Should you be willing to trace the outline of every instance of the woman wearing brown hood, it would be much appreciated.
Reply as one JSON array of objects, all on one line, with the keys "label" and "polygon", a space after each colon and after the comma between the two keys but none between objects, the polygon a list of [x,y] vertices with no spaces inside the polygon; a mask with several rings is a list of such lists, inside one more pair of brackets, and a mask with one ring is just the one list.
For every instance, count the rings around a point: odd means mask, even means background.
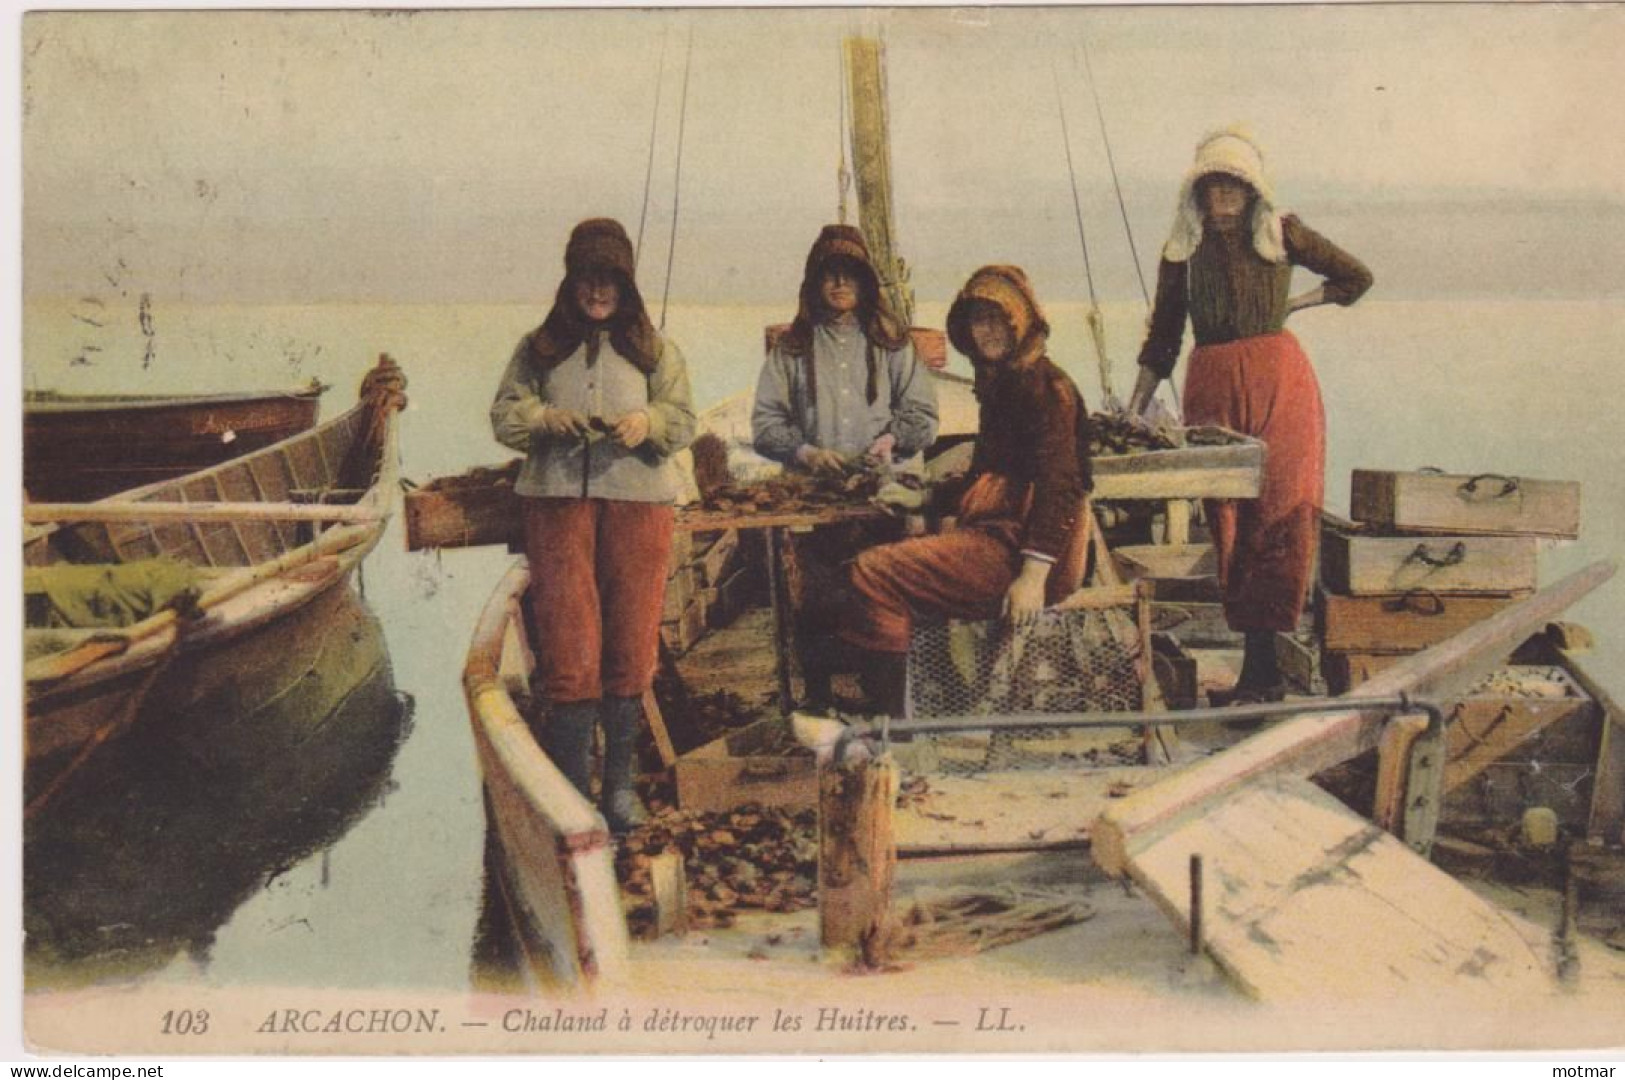
[{"label": "woman wearing brown hood", "polygon": [[1003,614],[1016,624],[1032,621],[1045,606],[1066,597],[1081,581],[1088,536],[1085,497],[1091,489],[1088,412],[1075,383],[1046,354],[1049,328],[1023,270],[998,264],[977,270],[957,296],[947,319],[950,341],[974,363],[980,426],[969,471],[958,484],[940,486],[935,496],[944,509],[958,509],[953,531],[872,549],[859,556],[850,576],[859,600],[841,631],[842,639],[871,658],[863,682],[874,706],[891,716],[903,715],[907,654],[914,616],[986,620]]},{"label": "woman wearing brown hood", "polygon": [[[862,232],[849,225],[826,225],[807,255],[795,321],[773,346],[758,379],[752,421],[756,451],[792,468],[840,475],[849,465],[863,463],[887,470],[921,468],[921,452],[936,439],[937,397],[930,374],[914,353],[907,330],[887,307]],[[845,564],[861,549],[896,537],[899,529],[849,524],[793,536],[786,560],[807,709],[829,707],[831,673],[842,665],[833,638],[841,610],[851,602]]]},{"label": "woman wearing brown hood", "polygon": [[[1187,315],[1195,338],[1186,377],[1185,418],[1190,424],[1217,424],[1264,440],[1267,448],[1262,489],[1256,501],[1210,500],[1207,504],[1228,625],[1246,636],[1243,668],[1235,688],[1210,694],[1214,705],[1279,700],[1285,693],[1274,650],[1275,632],[1296,630],[1307,595],[1316,550],[1324,484],[1325,416],[1315,371],[1284,320],[1296,310],[1326,303],[1352,305],[1374,281],[1365,265],[1278,207],[1255,142],[1234,130],[1211,135],[1198,146],[1195,161],[1182,184],[1173,232],[1163,250],[1154,309],[1139,360],[1141,373],[1130,407],[1136,413],[1146,410],[1160,380],[1170,376],[1178,357]],[[1324,278],[1323,284],[1296,297],[1289,295],[1293,266],[1302,266]]]},{"label": "woman wearing brown hood", "polygon": [[642,822],[645,815],[633,788],[642,696],[652,685],[679,479],[671,457],[693,440],[695,421],[685,363],[677,347],[653,328],[635,283],[633,248],[622,226],[610,219],[590,219],[574,228],[565,251],[565,275],[546,320],[521,340],[506,369],[490,413],[497,441],[526,455],[514,490],[523,498],[525,542],[531,577],[528,598],[537,639],[538,684],[549,706],[542,744],[556,765],[584,795],[590,791],[592,734],[597,724],[605,731],[600,806],[611,828],[621,832]]}]

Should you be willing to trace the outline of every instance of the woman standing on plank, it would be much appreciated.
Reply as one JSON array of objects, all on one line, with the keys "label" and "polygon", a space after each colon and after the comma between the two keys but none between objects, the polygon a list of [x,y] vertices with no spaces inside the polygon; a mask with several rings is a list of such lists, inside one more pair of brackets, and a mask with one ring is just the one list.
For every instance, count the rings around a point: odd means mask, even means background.
[{"label": "woman standing on plank", "polygon": [[525,547],[531,575],[528,600],[538,640],[538,681],[549,707],[541,744],[564,775],[584,794],[590,792],[592,732],[600,722],[605,734],[600,806],[610,827],[618,833],[642,823],[646,815],[633,789],[637,738],[643,718],[642,698],[653,682],[679,479],[671,456],[691,443],[696,425],[684,359],[676,346],[653,328],[635,283],[633,247],[621,225],[610,219],[590,219],[574,228],[565,251],[566,275],[545,322],[521,340],[507,368],[490,412],[497,440],[527,455],[514,489],[523,498]]},{"label": "woman standing on plank", "polygon": [[[1241,133],[1226,130],[1202,141],[1182,186],[1173,231],[1163,250],[1152,318],[1139,358],[1141,371],[1130,407],[1136,414],[1145,412],[1158,385],[1174,368],[1188,316],[1196,343],[1189,362],[1184,401],[1186,423],[1220,425],[1261,439],[1267,447],[1261,495],[1255,501],[1211,500],[1207,502],[1228,626],[1245,634],[1245,659],[1236,688],[1211,694],[1214,705],[1279,700],[1284,690],[1274,654],[1274,633],[1296,629],[1307,594],[1317,544],[1324,485],[1325,417],[1315,372],[1294,335],[1282,327],[1291,312],[1325,303],[1352,304],[1372,286],[1372,276],[1363,264],[1290,215],[1279,210],[1256,143]],[[1293,266],[1301,266],[1325,278],[1321,286],[1289,297]]]}]

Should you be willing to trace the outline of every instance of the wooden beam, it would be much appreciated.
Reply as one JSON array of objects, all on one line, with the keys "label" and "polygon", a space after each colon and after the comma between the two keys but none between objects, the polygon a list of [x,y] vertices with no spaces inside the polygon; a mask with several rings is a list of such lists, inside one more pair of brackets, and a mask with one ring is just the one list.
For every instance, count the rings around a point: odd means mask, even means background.
[{"label": "wooden beam", "polygon": [[32,504],[24,507],[24,522],[31,524],[60,523],[177,521],[190,523],[260,521],[289,521],[370,523],[382,520],[385,514],[375,507],[351,504],[301,504],[297,503],[128,501],[75,504]]},{"label": "wooden beam", "polygon": [[1615,563],[1601,560],[1428,650],[1409,657],[1373,678],[1348,696],[1349,711],[1287,720],[1150,788],[1134,793],[1103,813],[1092,830],[1096,863],[1118,877],[1127,871],[1135,837],[1207,804],[1234,795],[1251,782],[1273,775],[1310,776],[1375,747],[1389,711],[1360,708],[1360,698],[1387,697],[1403,692],[1421,697],[1459,692],[1504,662],[1512,650],[1614,574]]}]

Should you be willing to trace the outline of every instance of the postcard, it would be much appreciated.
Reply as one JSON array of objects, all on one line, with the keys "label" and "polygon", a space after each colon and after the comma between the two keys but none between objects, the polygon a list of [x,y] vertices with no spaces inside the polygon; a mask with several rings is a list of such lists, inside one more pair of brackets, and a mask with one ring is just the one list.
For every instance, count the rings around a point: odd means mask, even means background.
[{"label": "postcard", "polygon": [[1619,1050],[1625,1012],[1625,609],[1614,573],[1625,529],[1615,404],[1625,389],[1625,147],[1614,115],[1625,15],[1616,5],[1361,5],[445,10],[31,11],[21,18],[23,515],[22,1006],[26,1050],[48,1055],[1093,1054]]}]

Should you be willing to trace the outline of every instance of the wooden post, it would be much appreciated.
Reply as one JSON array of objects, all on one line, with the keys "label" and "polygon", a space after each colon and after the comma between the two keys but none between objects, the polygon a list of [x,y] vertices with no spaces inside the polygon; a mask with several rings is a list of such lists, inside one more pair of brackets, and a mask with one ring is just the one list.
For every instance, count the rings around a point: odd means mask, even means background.
[{"label": "wooden post", "polygon": [[684,860],[680,851],[672,850],[653,856],[650,865],[650,877],[655,908],[657,936],[685,932],[687,928],[687,911],[686,907],[687,887]]},{"label": "wooden post", "polygon": [[879,758],[831,764],[819,771],[819,882],[820,942],[826,949],[853,946],[884,923],[889,911],[896,860],[893,814],[899,783],[899,770],[889,754]]}]

